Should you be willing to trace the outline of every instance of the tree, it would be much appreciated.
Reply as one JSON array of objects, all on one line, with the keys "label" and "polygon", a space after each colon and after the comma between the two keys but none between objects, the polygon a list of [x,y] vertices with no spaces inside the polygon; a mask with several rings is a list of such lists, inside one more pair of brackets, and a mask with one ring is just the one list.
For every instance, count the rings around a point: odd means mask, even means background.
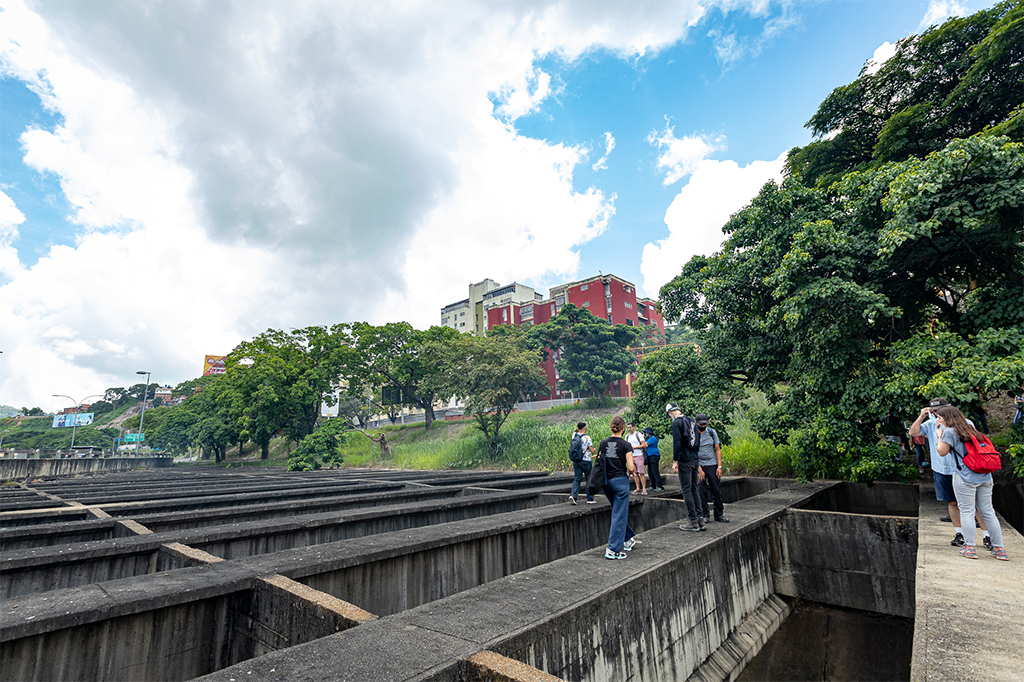
[{"label": "tree", "polygon": [[426,380],[438,371],[437,356],[424,352],[428,344],[449,342],[459,337],[459,333],[451,328],[434,326],[425,331],[415,330],[409,323],[399,322],[376,326],[365,323],[356,323],[350,328],[355,340],[355,361],[350,366],[350,395],[361,395],[368,387],[387,386],[399,388],[407,404],[414,405],[424,410],[425,428],[429,429],[434,419],[433,403],[437,397],[433,388],[437,384]]},{"label": "tree", "polygon": [[90,405],[90,410],[96,414],[104,414],[113,411],[114,407],[112,404],[103,400],[100,400]]},{"label": "tree", "polygon": [[44,416],[44,411],[39,407],[34,407],[30,408],[26,407],[22,407],[19,412],[24,416]]},{"label": "tree", "polygon": [[354,351],[351,347],[347,324],[328,327],[313,326],[289,332],[270,329],[250,341],[242,343],[229,353],[225,361],[227,389],[231,394],[230,402],[239,428],[260,445],[262,459],[268,459],[271,435],[282,429],[297,441],[313,432],[323,404],[333,405],[347,370],[354,362]]},{"label": "tree", "polygon": [[623,325],[614,326],[609,322],[595,316],[587,310],[568,303],[548,322],[530,329],[529,336],[555,355],[555,368],[559,374],[559,383],[563,391],[590,391],[604,406],[606,389],[612,381],[623,378],[632,368],[636,358],[626,349],[637,339],[639,332],[636,328]]},{"label": "tree", "polygon": [[484,437],[489,453],[493,458],[497,453],[496,445],[498,433],[517,403],[527,395],[543,389],[546,384],[541,367],[541,350],[529,347],[524,334],[499,334],[486,337],[459,335],[445,342],[435,341],[426,345],[426,352],[437,359],[438,371],[425,379],[424,388],[441,397],[454,396],[462,399]]},{"label": "tree", "polygon": [[898,43],[896,53],[874,74],[864,68],[853,83],[834,89],[807,124],[818,139],[809,145],[791,150],[787,162],[788,175],[810,186],[825,188],[848,172],[872,169],[891,161],[902,161],[912,156],[920,158],[943,148],[955,138],[965,138],[993,127],[1018,142],[1024,129],[1024,112],[1021,108],[1021,84],[1024,79],[1024,6],[1017,0],[1009,0],[966,18],[954,18]]},{"label": "tree", "polygon": [[698,354],[692,347],[672,347],[656,350],[644,356],[638,369],[638,374],[633,386],[634,395],[629,418],[634,424],[653,427],[659,435],[667,433],[670,423],[665,412],[665,405],[669,402],[677,403],[685,415],[692,416],[701,412],[709,417],[724,443],[729,443],[728,425],[735,408],[733,404],[743,396],[743,389],[729,378],[728,368],[723,361],[707,353]]},{"label": "tree", "polygon": [[288,471],[304,471],[320,469],[324,464],[335,466],[341,464],[343,460],[339,447],[347,440],[344,431],[346,427],[343,420],[332,418],[326,420],[310,434],[303,438],[288,461]]}]

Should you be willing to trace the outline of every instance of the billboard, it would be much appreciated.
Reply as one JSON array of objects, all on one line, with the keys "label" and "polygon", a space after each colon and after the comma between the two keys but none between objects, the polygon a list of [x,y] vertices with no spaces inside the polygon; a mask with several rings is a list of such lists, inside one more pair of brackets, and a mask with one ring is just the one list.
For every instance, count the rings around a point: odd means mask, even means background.
[{"label": "billboard", "polygon": [[206,355],[204,361],[203,372],[203,376],[225,374],[225,356]]},{"label": "billboard", "polygon": [[71,428],[75,426],[85,426],[93,423],[94,413],[79,413],[75,414],[63,414],[55,415],[53,421],[52,428]]}]

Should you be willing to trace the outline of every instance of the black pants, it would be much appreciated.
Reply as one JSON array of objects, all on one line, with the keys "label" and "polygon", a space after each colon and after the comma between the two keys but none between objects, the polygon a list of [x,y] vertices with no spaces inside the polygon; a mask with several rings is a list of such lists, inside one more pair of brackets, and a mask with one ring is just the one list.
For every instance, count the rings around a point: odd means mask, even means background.
[{"label": "black pants", "polygon": [[660,456],[651,456],[647,458],[646,468],[648,468],[648,472],[651,484],[651,488],[656,489],[663,488],[663,480],[659,470]]},{"label": "black pants", "polygon": [[678,461],[678,473],[682,496],[686,504],[689,519],[692,523],[696,523],[697,516],[700,512],[701,498],[698,483],[698,460],[694,460]]},{"label": "black pants", "polygon": [[721,482],[717,475],[717,464],[713,465],[703,465],[701,468],[705,475],[704,481],[700,483],[701,497],[701,513],[706,517],[710,516],[709,501],[709,494],[713,504],[715,519],[723,517],[724,507],[721,492]]}]

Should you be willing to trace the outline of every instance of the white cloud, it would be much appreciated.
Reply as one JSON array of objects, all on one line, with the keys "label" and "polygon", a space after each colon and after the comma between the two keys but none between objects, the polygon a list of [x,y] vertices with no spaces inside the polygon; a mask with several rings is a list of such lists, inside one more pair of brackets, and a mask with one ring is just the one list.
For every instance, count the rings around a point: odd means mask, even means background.
[{"label": "white cloud", "polygon": [[[579,247],[606,228],[616,199],[595,189],[574,191],[571,177],[585,150],[523,137],[509,124],[555,94],[550,76],[536,67],[537,57],[554,54],[571,61],[596,48],[630,59],[677,42],[707,12],[707,1],[580,4],[555,0],[503,4],[483,2],[359,4],[327,2],[110,3],[52,2],[28,9],[20,0],[7,1],[0,24],[0,69],[28,84],[63,123],[51,130],[30,128],[21,137],[27,165],[58,177],[79,231],[71,245],[57,246],[30,268],[4,257],[6,283],[0,286],[0,403],[42,404],[51,393],[85,394],[135,381],[135,369],[153,369],[155,381],[177,382],[195,375],[203,354],[222,352],[262,329],[365,319],[376,322],[405,318],[420,327],[436,322],[438,306],[463,296],[466,282],[485,276],[542,281],[575,275]],[[681,150],[666,172],[681,172],[689,157]]]},{"label": "white cloud", "polygon": [[943,23],[946,19],[956,16],[965,16],[969,13],[967,8],[963,3],[956,0],[930,0],[927,10],[919,25],[919,29],[926,29],[931,26]]},{"label": "white cloud", "polygon": [[17,207],[14,201],[4,192],[0,191],[0,277],[7,278],[12,278],[22,269],[16,249],[11,245],[18,236],[18,225],[24,222],[25,216]]},{"label": "white cloud", "polygon": [[675,138],[674,130],[666,116],[666,127],[660,132],[651,130],[646,141],[662,150],[657,159],[657,167],[667,173],[663,183],[667,186],[694,172],[698,166],[710,154],[724,147],[724,138],[695,135]]},{"label": "white cloud", "polygon": [[615,139],[611,133],[607,131],[604,133],[605,143],[605,151],[601,158],[592,165],[592,170],[595,171],[607,169],[607,159],[611,152],[615,147]]},{"label": "white cloud", "polygon": [[773,161],[755,161],[741,168],[735,161],[702,160],[696,167],[689,181],[679,192],[666,212],[665,219],[669,234],[665,239],[646,244],[643,251],[641,268],[644,278],[643,288],[648,296],[656,297],[661,287],[680,273],[683,265],[694,255],[709,255],[718,250],[724,240],[722,229],[730,216],[749,202],[769,180],[780,181],[786,156],[785,152]]},{"label": "white cloud", "polygon": [[872,75],[878,72],[884,64],[896,54],[897,46],[887,41],[878,47],[874,52],[872,57],[865,66],[865,73]]}]

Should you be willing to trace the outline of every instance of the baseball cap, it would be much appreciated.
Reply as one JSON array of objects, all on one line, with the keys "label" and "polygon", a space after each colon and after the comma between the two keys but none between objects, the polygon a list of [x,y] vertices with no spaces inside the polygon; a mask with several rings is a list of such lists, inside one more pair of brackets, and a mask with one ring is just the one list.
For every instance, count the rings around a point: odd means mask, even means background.
[{"label": "baseball cap", "polygon": [[675,404],[670,402],[668,404],[667,402],[665,409],[666,413],[670,413],[674,411],[681,409]]},{"label": "baseball cap", "polygon": [[705,425],[708,421],[707,417],[703,414],[697,414],[695,417],[695,422],[699,425]]},{"label": "baseball cap", "polygon": [[943,398],[935,398],[930,401],[929,406],[931,407],[948,406],[951,404]]}]

